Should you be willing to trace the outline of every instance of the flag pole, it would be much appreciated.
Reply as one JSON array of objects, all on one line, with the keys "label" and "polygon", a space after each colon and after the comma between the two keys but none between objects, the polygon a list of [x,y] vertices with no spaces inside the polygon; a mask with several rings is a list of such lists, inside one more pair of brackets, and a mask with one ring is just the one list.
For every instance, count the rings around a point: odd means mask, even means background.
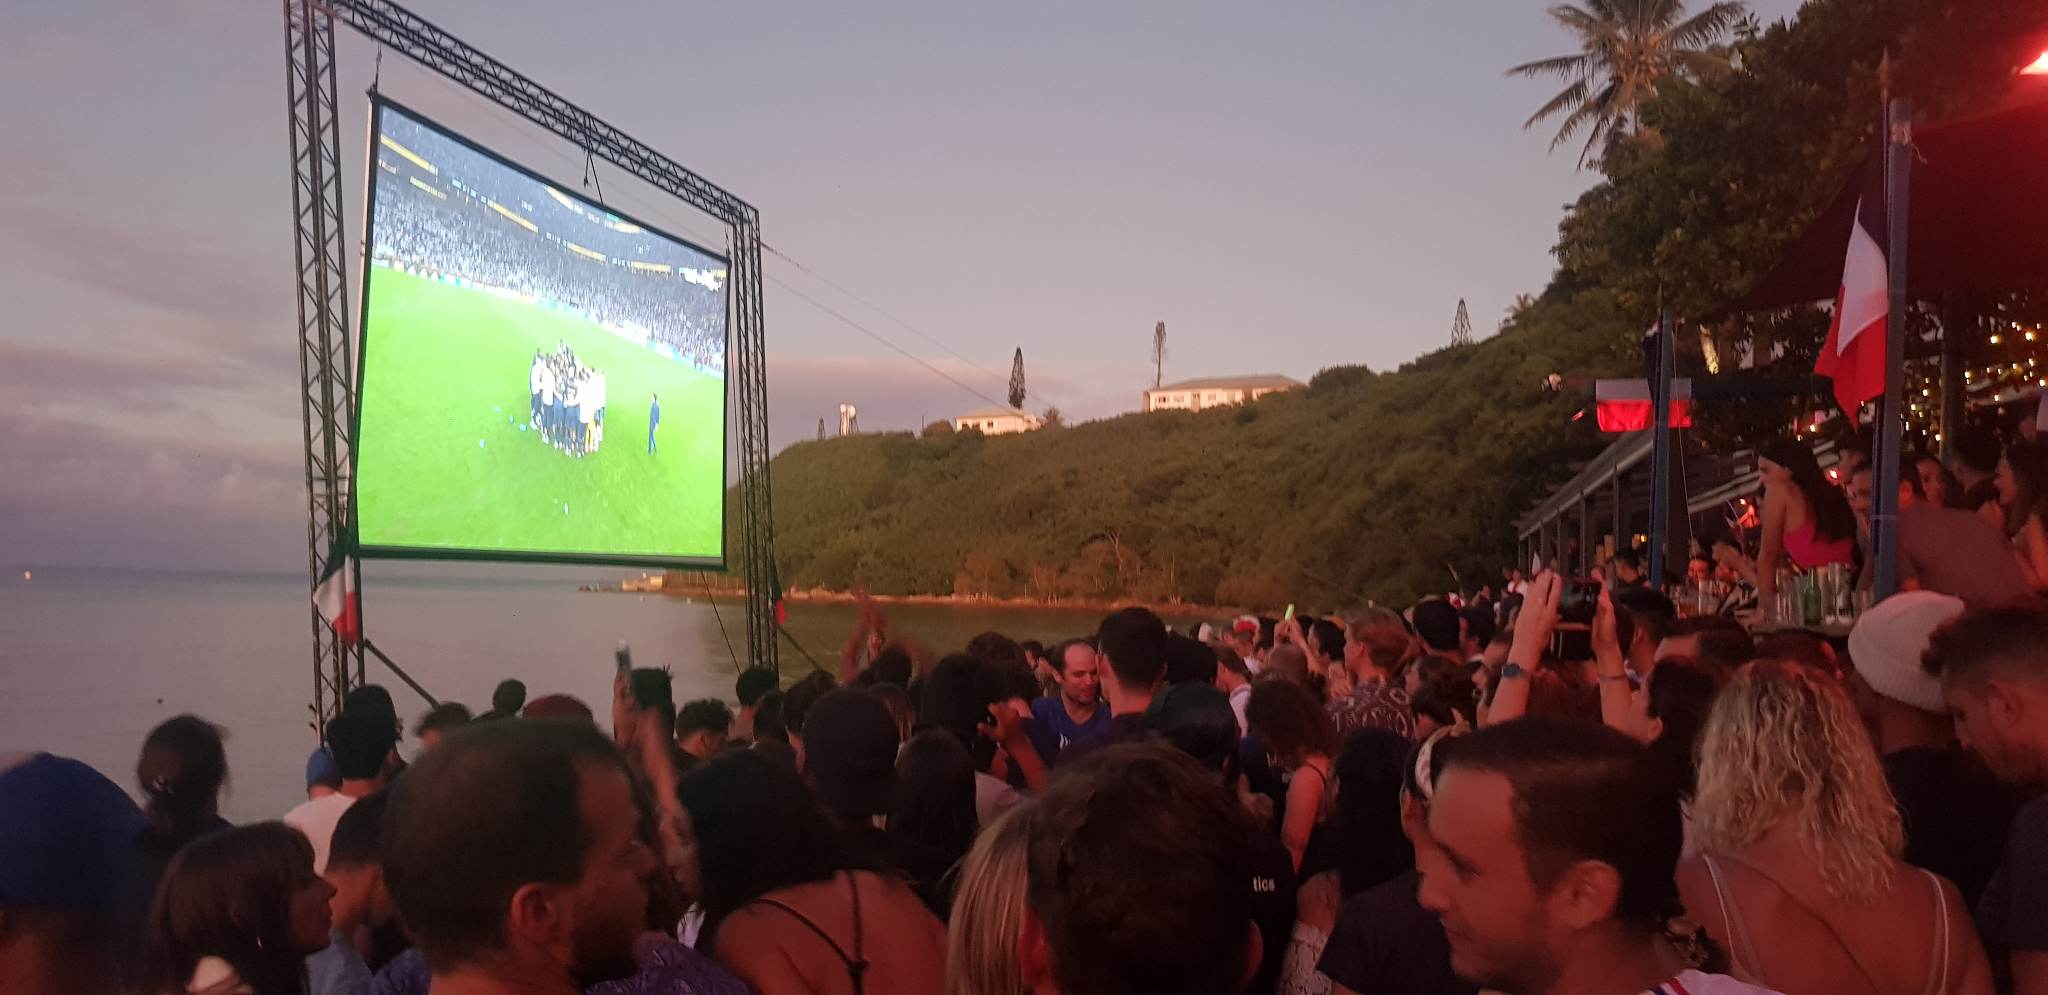
[{"label": "flag pole", "polygon": [[1875,563],[1872,592],[1879,600],[1897,591],[1898,529],[1897,522],[1903,424],[1902,411],[1908,299],[1910,190],[1912,159],[1911,102],[1901,99],[1887,102],[1884,172],[1888,240],[1887,253],[1889,293],[1888,312],[1885,327],[1885,389],[1875,433],[1873,540]]},{"label": "flag pole", "polygon": [[1674,369],[1672,317],[1668,309],[1659,311],[1657,339],[1652,351],[1654,365],[1651,382],[1653,416],[1651,524],[1648,574],[1652,588],[1661,589],[1664,584],[1668,545],[1670,541],[1671,463],[1672,433],[1670,427],[1671,392]]}]

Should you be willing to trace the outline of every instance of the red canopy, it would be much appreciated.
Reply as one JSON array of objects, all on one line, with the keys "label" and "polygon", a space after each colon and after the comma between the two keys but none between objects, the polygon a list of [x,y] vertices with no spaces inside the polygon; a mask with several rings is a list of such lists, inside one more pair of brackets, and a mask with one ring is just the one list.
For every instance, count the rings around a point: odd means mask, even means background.
[{"label": "red canopy", "polygon": [[[2048,287],[2048,86],[2033,83],[2003,107],[1981,115],[1918,127],[1914,136],[1917,155],[1912,171],[1908,266],[1908,295],[1922,299],[1947,292],[1992,292]],[[1771,310],[1835,298],[1839,288],[1846,248],[1862,183],[1856,175],[1807,230],[1787,245],[1776,268],[1726,311],[1735,312]]]}]

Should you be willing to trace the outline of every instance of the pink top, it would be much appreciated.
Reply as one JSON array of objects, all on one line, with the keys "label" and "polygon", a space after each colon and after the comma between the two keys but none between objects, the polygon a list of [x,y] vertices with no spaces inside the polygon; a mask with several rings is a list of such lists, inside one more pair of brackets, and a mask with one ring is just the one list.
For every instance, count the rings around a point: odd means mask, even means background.
[{"label": "pink top", "polygon": [[1783,547],[1786,555],[1803,569],[1811,570],[1832,563],[1853,564],[1855,545],[1853,538],[1822,540],[1817,537],[1817,521],[1809,514],[1808,522],[1796,530],[1788,530],[1783,536]]}]

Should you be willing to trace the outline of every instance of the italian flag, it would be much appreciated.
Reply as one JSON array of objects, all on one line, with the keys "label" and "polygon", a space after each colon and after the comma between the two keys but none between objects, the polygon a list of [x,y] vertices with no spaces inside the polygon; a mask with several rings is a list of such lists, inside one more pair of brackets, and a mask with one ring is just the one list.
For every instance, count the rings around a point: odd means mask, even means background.
[{"label": "italian flag", "polygon": [[361,639],[359,599],[355,584],[355,557],[338,541],[328,557],[326,568],[312,592],[312,604],[343,642],[354,643]]},{"label": "italian flag", "polygon": [[1884,394],[1885,384],[1886,338],[1890,291],[1887,252],[1888,226],[1883,205],[1882,171],[1874,168],[1867,173],[1847,247],[1844,269],[1831,326],[1816,364],[1816,374],[1832,378],[1835,397],[1842,411],[1853,419],[1864,401]]}]

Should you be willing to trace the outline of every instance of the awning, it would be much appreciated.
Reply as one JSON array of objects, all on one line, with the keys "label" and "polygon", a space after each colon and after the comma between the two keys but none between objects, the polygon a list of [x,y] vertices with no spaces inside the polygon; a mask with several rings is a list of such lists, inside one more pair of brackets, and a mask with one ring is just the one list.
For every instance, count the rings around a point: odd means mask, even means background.
[{"label": "awning", "polygon": [[[1909,231],[1909,296],[1924,299],[1950,292],[1995,292],[2048,287],[2048,84],[2028,83],[2017,97],[1999,109],[1976,116],[1916,128]],[[1724,313],[1771,310],[1833,299],[1839,287],[1845,251],[1861,185],[1861,168],[1807,230],[1786,246],[1776,267]]]}]

